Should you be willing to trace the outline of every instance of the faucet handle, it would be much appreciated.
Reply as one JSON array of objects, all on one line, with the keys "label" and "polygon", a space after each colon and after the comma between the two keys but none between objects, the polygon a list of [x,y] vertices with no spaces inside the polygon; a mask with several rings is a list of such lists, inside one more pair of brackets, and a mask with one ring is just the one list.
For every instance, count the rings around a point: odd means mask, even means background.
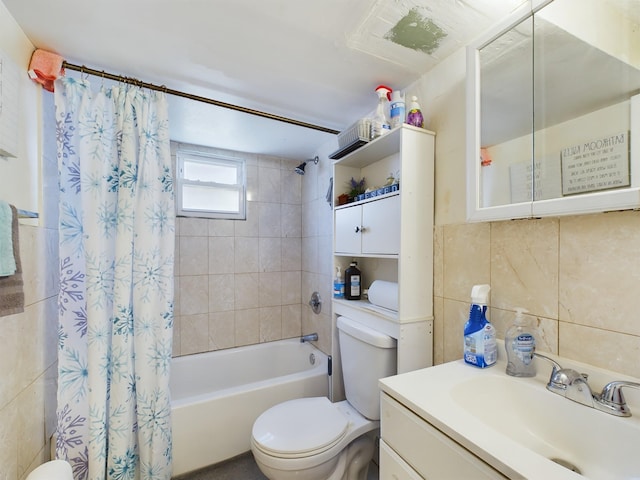
[{"label": "faucet handle", "polygon": [[623,387],[640,388],[640,383],[624,381],[612,381],[603,387],[601,394],[597,397],[597,401],[611,413],[618,416],[631,416],[631,412],[626,402],[622,389]]}]

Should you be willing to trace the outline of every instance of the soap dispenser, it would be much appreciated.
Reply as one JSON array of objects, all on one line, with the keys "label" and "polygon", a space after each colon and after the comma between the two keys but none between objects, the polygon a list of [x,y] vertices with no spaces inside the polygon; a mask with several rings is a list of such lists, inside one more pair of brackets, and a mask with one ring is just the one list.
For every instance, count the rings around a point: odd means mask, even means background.
[{"label": "soap dispenser", "polygon": [[507,356],[507,361],[506,374],[517,377],[532,377],[536,375],[536,367],[533,361],[535,349],[536,335],[535,329],[525,318],[523,314],[527,311],[519,306],[516,310],[516,315],[513,323],[507,330],[505,334],[505,348]]}]

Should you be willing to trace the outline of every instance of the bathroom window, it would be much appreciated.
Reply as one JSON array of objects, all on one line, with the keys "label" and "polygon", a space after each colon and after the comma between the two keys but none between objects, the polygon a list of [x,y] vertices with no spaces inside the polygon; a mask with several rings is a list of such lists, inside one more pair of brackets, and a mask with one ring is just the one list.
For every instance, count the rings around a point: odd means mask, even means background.
[{"label": "bathroom window", "polygon": [[176,156],[177,160],[176,178],[177,182],[177,216],[236,219],[246,219],[246,179],[245,160],[227,157],[212,153],[197,150],[178,149]]}]

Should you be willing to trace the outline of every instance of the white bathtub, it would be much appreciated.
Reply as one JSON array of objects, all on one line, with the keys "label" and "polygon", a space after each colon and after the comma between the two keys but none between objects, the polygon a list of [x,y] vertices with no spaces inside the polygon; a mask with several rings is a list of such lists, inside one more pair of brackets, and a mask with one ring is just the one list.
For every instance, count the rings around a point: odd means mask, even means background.
[{"label": "white bathtub", "polygon": [[[174,358],[172,362],[171,379],[173,435],[173,475],[175,476],[214,464],[249,451],[252,426],[256,418],[264,411],[274,405],[290,399],[314,396],[324,396],[328,395],[327,356],[310,344],[300,342],[298,338]],[[311,364],[311,356],[315,363]]]}]

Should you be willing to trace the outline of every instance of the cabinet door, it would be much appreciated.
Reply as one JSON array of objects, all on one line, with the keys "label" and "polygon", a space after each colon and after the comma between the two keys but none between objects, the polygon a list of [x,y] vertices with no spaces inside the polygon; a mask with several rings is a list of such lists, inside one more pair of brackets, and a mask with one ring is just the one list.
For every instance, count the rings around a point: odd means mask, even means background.
[{"label": "cabinet door", "polygon": [[400,248],[400,199],[399,195],[388,197],[362,205],[362,225],[364,229],[362,236],[362,253],[369,254],[399,254]]},{"label": "cabinet door", "polygon": [[335,230],[334,234],[335,242],[335,253],[350,253],[359,254],[361,250],[362,205],[335,210]]}]

